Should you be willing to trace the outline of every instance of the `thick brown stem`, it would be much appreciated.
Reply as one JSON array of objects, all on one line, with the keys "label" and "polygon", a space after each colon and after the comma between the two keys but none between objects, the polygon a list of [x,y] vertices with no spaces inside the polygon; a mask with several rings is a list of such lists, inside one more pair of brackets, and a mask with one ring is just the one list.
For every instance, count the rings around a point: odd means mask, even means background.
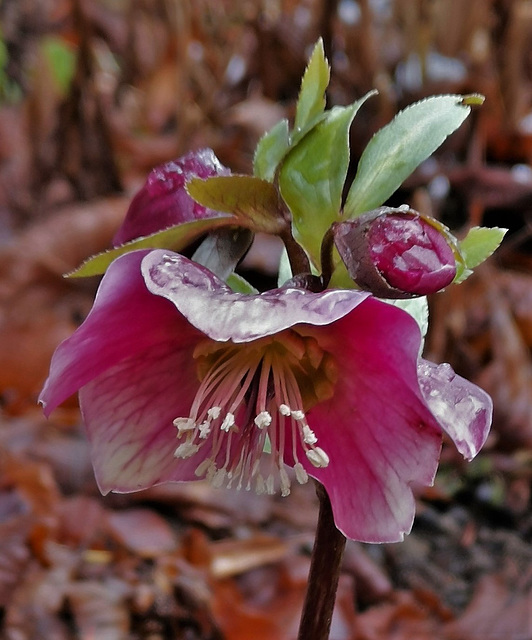
[{"label": "thick brown stem", "polygon": [[333,224],[327,231],[322,241],[321,250],[322,283],[324,288],[327,288],[333,272],[334,267],[333,258],[334,236],[333,230],[334,226]]},{"label": "thick brown stem", "polygon": [[307,591],[299,631],[298,640],[328,640],[341,566],[346,539],[342,533],[335,526],[330,500],[323,486],[317,482],[317,492],[320,502],[320,508],[316,535],[312,555]]},{"label": "thick brown stem", "polygon": [[307,274],[311,272],[310,264],[307,255],[301,246],[294,239],[290,230],[286,229],[281,235],[283,241],[287,252],[293,276],[303,274]]}]

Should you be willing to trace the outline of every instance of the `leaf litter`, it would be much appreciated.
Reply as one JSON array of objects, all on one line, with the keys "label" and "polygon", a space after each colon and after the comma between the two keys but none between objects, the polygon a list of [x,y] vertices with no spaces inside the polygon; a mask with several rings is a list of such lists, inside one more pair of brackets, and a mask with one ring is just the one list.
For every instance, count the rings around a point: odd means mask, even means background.
[{"label": "leaf litter", "polygon": [[[372,133],[408,103],[436,92],[462,93],[464,84],[488,97],[475,120],[416,172],[391,199],[390,206],[417,202],[455,229],[484,224],[510,227],[510,236],[497,258],[465,283],[431,299],[433,321],[425,350],[431,359],[450,362],[455,369],[484,387],[495,399],[495,425],[486,450],[468,466],[447,446],[435,486],[418,495],[418,516],[412,533],[403,544],[375,546],[348,543],[331,634],[331,640],[477,640],[529,640],[532,636],[532,388],[531,170],[530,97],[524,89],[530,69],[530,21],[517,3],[447,3],[435,0],[432,15],[412,12],[404,0],[394,0],[392,14],[378,8],[378,3],[330,3],[338,12],[325,12],[319,3],[282,2],[278,11],[266,12],[261,3],[182,2],[177,7],[163,0],[142,3],[76,2],[26,0],[1,7],[2,37],[10,54],[0,88],[0,636],[8,640],[95,638],[113,639],[290,640],[296,636],[318,506],[311,486],[297,487],[288,499],[215,491],[202,483],[158,487],[140,494],[100,496],[93,477],[78,409],[74,398],[46,423],[35,403],[55,346],[81,322],[91,305],[97,282],[64,280],[61,276],[92,254],[107,248],[133,194],[153,166],[205,145],[237,172],[248,172],[259,135],[282,117],[291,117],[309,47],[321,33],[328,53],[335,44],[329,101],[346,105],[375,87],[375,77],[386,81],[377,101],[362,110],[351,140],[355,160]],[[259,236],[244,268],[258,282],[272,278],[268,260],[273,249]],[[58,58],[42,58],[44,37],[56,38]],[[413,45],[430,25],[430,48],[424,53]],[[61,65],[73,50],[79,57],[71,78]],[[465,76],[459,79],[449,71],[465,60]],[[436,75],[432,52],[438,52],[442,66]],[[447,30],[447,19],[462,29]]]}]

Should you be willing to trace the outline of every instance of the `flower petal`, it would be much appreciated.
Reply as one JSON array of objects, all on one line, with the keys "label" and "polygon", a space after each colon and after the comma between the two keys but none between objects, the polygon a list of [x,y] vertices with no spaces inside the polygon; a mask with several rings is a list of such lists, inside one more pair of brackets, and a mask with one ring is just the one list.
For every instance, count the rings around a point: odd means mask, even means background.
[{"label": "flower petal", "polygon": [[333,355],[340,373],[333,398],[316,406],[307,413],[308,422],[318,439],[318,444],[329,455],[330,463],[325,469],[316,469],[305,463],[307,472],[323,483],[331,499],[336,525],[347,537],[368,542],[397,542],[411,529],[415,508],[412,485],[431,485],[436,471],[441,445],[441,429],[428,409],[420,392],[417,376],[417,363],[420,335],[416,322],[407,314],[392,306],[370,298],[350,314],[326,328],[312,331],[320,344]]},{"label": "flower petal", "polygon": [[151,295],[146,288],[140,272],[140,262],[147,251],[137,251],[124,255],[113,262],[102,280],[91,312],[74,334],[59,345],[52,359],[49,376],[39,399],[44,406],[45,415],[49,415],[53,409],[82,387],[108,369],[137,352],[141,352],[155,345],[174,339],[177,344],[197,334],[180,315],[175,313],[175,308],[162,298]]},{"label": "flower petal", "polygon": [[214,340],[219,341],[231,340],[236,343],[246,342],[276,333],[300,323],[312,325],[327,325],[344,316],[369,297],[369,293],[352,290],[330,290],[319,293],[313,293],[305,290],[285,288],[268,291],[258,295],[249,295],[234,293],[220,280],[208,270],[178,254],[162,250],[153,250],[142,260],[142,272],[148,289],[154,294],[169,299],[192,325]]},{"label": "flower petal", "polygon": [[438,365],[421,359],[418,366],[419,380],[421,390],[430,409],[442,427],[451,438],[459,451],[466,459],[471,460],[479,451],[485,442],[489,433],[492,416],[492,401],[489,395],[476,385],[455,374],[449,364]]},{"label": "flower petal", "polygon": [[169,481],[197,480],[194,471],[205,455],[200,453],[189,459],[176,459],[173,454],[178,445],[177,431],[173,424],[175,417],[188,415],[198,384],[192,353],[196,341],[183,341],[179,344],[174,341],[163,342],[139,352],[104,372],[80,390],[80,403],[91,449],[91,456],[98,485],[104,495],[110,491],[131,492]]},{"label": "flower petal", "polygon": [[154,168],[150,173],[144,185],[132,200],[124,221],[113,240],[115,247],[131,240],[157,232],[177,224],[220,215],[221,214],[197,203],[186,192],[185,185],[188,180],[195,177],[204,178],[230,174],[230,170],[221,164],[211,149],[206,148],[189,153],[176,160]]}]

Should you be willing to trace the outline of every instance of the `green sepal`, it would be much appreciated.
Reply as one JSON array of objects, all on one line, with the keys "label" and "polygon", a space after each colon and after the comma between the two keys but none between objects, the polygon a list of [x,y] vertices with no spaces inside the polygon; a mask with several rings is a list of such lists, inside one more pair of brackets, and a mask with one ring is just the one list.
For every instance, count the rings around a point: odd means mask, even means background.
[{"label": "green sepal", "polygon": [[287,119],[282,119],[275,126],[262,136],[257,145],[254,156],[253,167],[254,174],[258,177],[268,181],[273,182],[277,168],[280,163],[290,148],[289,124]]},{"label": "green sepal", "polygon": [[470,104],[478,104],[482,96],[470,96],[450,95],[434,96],[415,103],[398,113],[390,123],[378,131],[369,142],[360,159],[356,176],[349,191],[344,208],[344,218],[353,218],[364,212],[381,206],[396,190],[411,173],[443,143],[446,138],[460,126],[471,111]]},{"label": "green sepal", "polygon": [[302,138],[308,127],[313,125],[324,111],[326,102],[325,97],[325,92],[330,80],[330,68],[324,52],[323,41],[320,37],[316,44],[302,79],[300,91],[296,107],[294,126],[292,133],[292,141],[295,142]]},{"label": "green sepal", "polygon": [[501,243],[508,229],[496,227],[491,228],[483,227],[473,227],[468,232],[465,238],[458,243],[459,250],[466,267],[459,275],[458,272],[454,282],[457,283],[463,282],[471,273],[473,269],[491,256]]},{"label": "green sepal", "polygon": [[180,251],[202,235],[208,232],[221,227],[239,224],[239,220],[234,216],[228,215],[186,222],[152,234],[135,239],[120,246],[95,255],[83,262],[81,266],[66,275],[66,277],[85,277],[103,274],[112,261],[124,254],[135,250],[164,248],[175,251]]},{"label": "green sepal", "polygon": [[323,237],[332,223],[339,219],[343,188],[349,164],[349,130],[351,123],[359,108],[374,92],[370,92],[360,100],[347,107],[334,107],[326,115],[298,144],[294,146],[286,157],[279,172],[279,183],[281,194],[291,211],[293,218],[293,229],[295,238],[306,250],[315,266],[320,266],[320,248]]},{"label": "green sepal", "polygon": [[242,226],[246,226],[254,231],[274,234],[278,234],[287,228],[287,221],[281,205],[278,191],[272,183],[255,176],[233,174],[228,176],[216,176],[205,179],[195,178],[186,183],[186,190],[191,197],[203,206],[219,211],[230,213],[238,217]]}]

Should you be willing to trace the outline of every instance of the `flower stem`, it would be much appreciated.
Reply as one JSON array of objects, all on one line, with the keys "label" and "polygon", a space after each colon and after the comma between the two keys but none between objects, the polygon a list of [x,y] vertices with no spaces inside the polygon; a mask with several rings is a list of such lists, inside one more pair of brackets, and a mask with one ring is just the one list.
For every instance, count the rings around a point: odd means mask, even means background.
[{"label": "flower stem", "polygon": [[321,258],[322,276],[323,288],[327,287],[332,276],[334,267],[333,260],[334,235],[333,231],[334,227],[332,225],[326,233],[322,241],[321,250]]},{"label": "flower stem", "polygon": [[345,548],[346,538],[335,526],[330,500],[324,487],[316,482],[316,490],[320,503],[318,522],[312,555],[307,590],[299,631],[298,640],[328,640],[343,554]]},{"label": "flower stem", "polygon": [[281,234],[281,239],[283,240],[288,256],[293,276],[309,273],[311,272],[310,264],[306,254],[302,247],[296,242],[289,229]]}]

